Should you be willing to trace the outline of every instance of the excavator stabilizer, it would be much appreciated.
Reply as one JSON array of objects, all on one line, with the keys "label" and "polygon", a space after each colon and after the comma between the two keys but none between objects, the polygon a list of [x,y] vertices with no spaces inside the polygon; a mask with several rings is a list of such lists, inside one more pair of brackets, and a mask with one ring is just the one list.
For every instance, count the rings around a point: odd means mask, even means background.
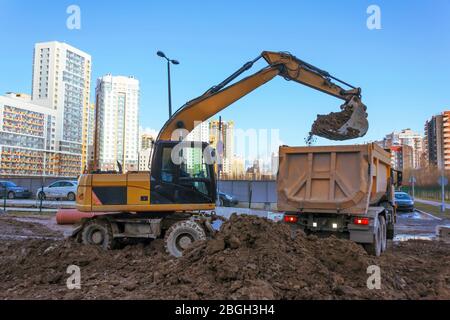
[{"label": "excavator stabilizer", "polygon": [[319,136],[331,140],[335,140],[339,141],[353,139],[362,137],[368,132],[368,122],[366,110],[366,106],[362,103],[360,98],[355,95],[348,101],[341,106],[341,112],[333,112],[327,115],[318,115],[316,121],[312,124],[309,141],[312,136]]}]

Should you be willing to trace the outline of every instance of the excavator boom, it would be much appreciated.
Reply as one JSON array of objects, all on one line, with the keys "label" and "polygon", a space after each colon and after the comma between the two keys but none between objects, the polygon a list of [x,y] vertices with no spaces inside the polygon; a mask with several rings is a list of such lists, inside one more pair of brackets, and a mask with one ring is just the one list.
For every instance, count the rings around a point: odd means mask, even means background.
[{"label": "excavator boom", "polygon": [[[218,85],[211,88],[199,97],[188,102],[173,115],[166,123],[162,129],[157,140],[180,140],[176,130],[181,129],[191,132],[196,125],[206,120],[249,93],[271,80],[278,75],[290,81],[294,81],[338,98],[344,100],[341,111],[332,113],[328,115],[318,115],[317,119],[312,126],[310,134],[320,136],[332,140],[346,140],[364,136],[368,129],[366,107],[361,101],[361,90],[350,85],[332,76],[327,72],[303,61],[288,53],[282,52],[273,52],[265,51],[255,59],[250,61]],[[229,85],[235,79],[250,68],[262,57],[269,65],[261,70],[233,84]],[[350,89],[346,90],[332,81],[340,82]]]}]

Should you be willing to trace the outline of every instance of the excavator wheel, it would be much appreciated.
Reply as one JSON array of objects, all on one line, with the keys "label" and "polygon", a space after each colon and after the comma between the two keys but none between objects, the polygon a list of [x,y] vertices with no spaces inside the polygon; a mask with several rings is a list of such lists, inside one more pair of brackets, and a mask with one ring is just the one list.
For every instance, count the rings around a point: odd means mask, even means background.
[{"label": "excavator wheel", "polygon": [[111,250],[115,248],[117,244],[113,237],[113,234],[111,226],[109,222],[105,220],[97,219],[93,219],[85,223],[81,231],[81,240],[83,244],[92,245],[96,245],[101,247],[105,250]]},{"label": "excavator wheel", "polygon": [[176,257],[181,257],[184,250],[188,248],[193,242],[200,240],[205,240],[206,236],[205,232],[201,226],[197,223],[193,221],[189,220],[184,220],[176,223],[171,226],[166,232],[165,237],[165,241],[166,251],[170,254]]}]

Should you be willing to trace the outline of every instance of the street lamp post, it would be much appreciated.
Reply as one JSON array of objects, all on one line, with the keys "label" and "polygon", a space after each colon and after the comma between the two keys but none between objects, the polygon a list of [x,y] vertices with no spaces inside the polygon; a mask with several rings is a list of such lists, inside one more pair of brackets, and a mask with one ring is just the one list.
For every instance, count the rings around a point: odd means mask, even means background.
[{"label": "street lamp post", "polygon": [[169,59],[162,51],[158,51],[157,54],[158,56],[167,60],[167,64],[168,82],[168,94],[169,114],[169,118],[172,117],[172,112],[171,93],[171,85],[170,68],[170,64],[178,65],[179,63],[178,61],[173,59]]}]

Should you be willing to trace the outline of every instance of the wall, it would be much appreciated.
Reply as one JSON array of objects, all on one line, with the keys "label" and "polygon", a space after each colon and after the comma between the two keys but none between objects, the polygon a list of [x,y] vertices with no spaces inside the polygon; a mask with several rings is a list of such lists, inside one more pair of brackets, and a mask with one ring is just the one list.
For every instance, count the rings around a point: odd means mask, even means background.
[{"label": "wall", "polygon": [[[276,204],[277,200],[276,187],[276,181],[273,181],[227,180],[225,181],[219,181],[219,190],[228,194],[235,196],[242,203],[246,205],[251,201],[253,207],[266,204]],[[16,176],[7,176],[1,175],[0,180],[12,181],[18,185],[28,189],[35,195],[37,191],[42,185],[47,186],[52,183],[59,180],[76,180],[76,177],[71,178],[63,177],[48,177],[44,178],[40,177]],[[251,200],[250,197],[250,189],[251,191]]]},{"label": "wall", "polygon": [[[252,207],[258,207],[258,204],[260,204],[272,207],[276,204],[277,200],[276,181],[251,181],[229,180],[225,180],[223,181],[219,181],[219,190],[225,193],[235,196],[241,202],[245,204],[252,203]],[[251,200],[250,197],[250,189],[251,191]]]},{"label": "wall", "polygon": [[10,176],[0,175],[0,181],[9,181],[13,182],[19,186],[26,188],[32,192],[32,197],[34,197],[38,189],[42,187],[42,185],[47,186],[56,181],[61,180],[77,180],[76,176],[75,178],[60,177],[48,177],[44,178],[40,177],[18,176]]}]

